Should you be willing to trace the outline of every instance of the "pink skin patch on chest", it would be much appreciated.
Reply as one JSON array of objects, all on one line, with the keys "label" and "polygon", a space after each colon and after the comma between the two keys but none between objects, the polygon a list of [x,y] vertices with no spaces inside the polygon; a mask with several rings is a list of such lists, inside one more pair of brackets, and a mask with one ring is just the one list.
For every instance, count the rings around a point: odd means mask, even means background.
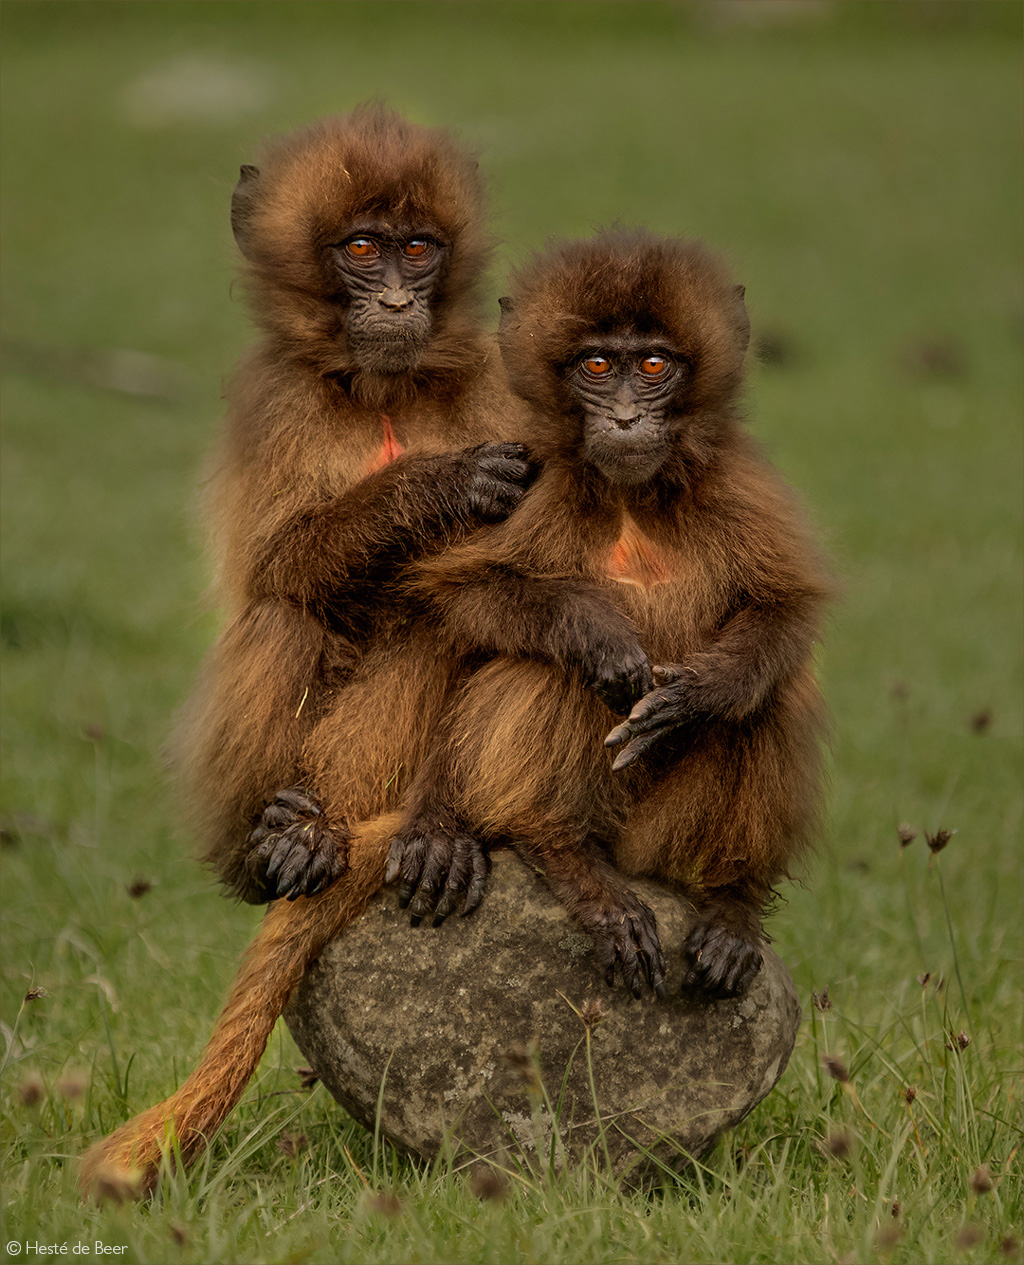
[{"label": "pink skin patch on chest", "polygon": [[613,546],[605,566],[605,575],[612,581],[645,589],[649,589],[667,582],[672,578],[673,570],[668,552],[644,535],[628,515],[624,519],[620,536]]},{"label": "pink skin patch on chest", "polygon": [[386,467],[404,452],[404,448],[397,440],[393,432],[390,418],[382,412],[381,417],[383,432],[383,442],[381,447],[371,459],[364,474],[371,474]]}]

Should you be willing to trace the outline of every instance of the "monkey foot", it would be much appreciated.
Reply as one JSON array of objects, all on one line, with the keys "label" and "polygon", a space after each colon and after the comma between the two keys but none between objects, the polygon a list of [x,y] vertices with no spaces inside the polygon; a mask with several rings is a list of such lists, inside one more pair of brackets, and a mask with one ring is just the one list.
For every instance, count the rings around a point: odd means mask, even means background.
[{"label": "monkey foot", "polygon": [[685,963],[682,985],[684,989],[698,989],[717,999],[741,995],[746,991],[762,966],[762,950],[749,938],[736,934],[721,921],[701,921],[691,932],[684,946]]},{"label": "monkey foot", "polygon": [[331,884],[345,868],[345,846],[348,838],[328,829],[319,807],[302,787],[293,787],[278,791],[274,799],[264,810],[248,841],[250,849],[248,868],[255,887],[269,900],[285,897],[291,901],[300,896],[313,896]]},{"label": "monkey foot", "polygon": [[439,926],[455,909],[465,893],[463,916],[470,914],[482,899],[488,871],[487,856],[480,842],[462,831],[441,823],[431,827],[422,817],[404,828],[392,841],[384,881],[389,884],[400,878],[399,906],[409,909],[413,927],[433,912],[433,927]]},{"label": "monkey foot", "polygon": [[662,1000],[665,995],[665,961],[659,940],[654,912],[641,900],[628,891],[617,894],[617,903],[605,907],[585,906],[578,915],[586,930],[595,937],[598,961],[608,985],[613,985],[617,967],[627,989],[634,998],[641,998],[644,982]]}]

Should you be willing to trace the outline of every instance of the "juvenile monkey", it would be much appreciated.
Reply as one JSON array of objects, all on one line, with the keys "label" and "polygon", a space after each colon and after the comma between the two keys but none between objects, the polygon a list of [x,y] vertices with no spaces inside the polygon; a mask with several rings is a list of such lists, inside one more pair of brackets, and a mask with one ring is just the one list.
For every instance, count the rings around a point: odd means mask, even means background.
[{"label": "juvenile monkey", "polygon": [[[178,725],[171,747],[186,807],[204,842],[206,860],[232,892],[250,902],[314,894],[332,881],[344,866],[348,832],[344,817],[322,813],[309,772],[319,759],[309,740],[332,741],[332,718],[346,724],[345,687],[358,678],[366,645],[387,641],[391,618],[387,588],[401,567],[512,511],[530,477],[522,448],[500,442],[519,411],[508,391],[494,343],[480,331],[477,290],[488,253],[482,227],[482,195],[475,159],[443,131],[419,127],[382,107],[368,107],[273,141],[255,165],[244,165],[231,207],[232,230],[246,262],[247,291],[262,337],[240,366],[230,388],[226,431],[212,467],[207,499],[218,561],[218,590],[229,616]],[[416,712],[428,726],[445,689],[439,666]],[[421,729],[412,727],[405,764],[414,768]],[[400,775],[388,790],[395,804],[405,785]]]},{"label": "juvenile monkey", "polygon": [[[513,386],[531,408],[522,436],[544,464],[514,515],[443,554],[420,560],[406,573],[411,619],[468,668],[420,765],[404,811],[369,820],[352,808],[363,766],[361,753],[334,752],[334,776],[325,780],[325,813],[334,814],[333,794],[353,824],[349,870],[337,884],[313,899],[273,904],[249,950],[201,1064],[173,1097],[130,1121],[85,1156],[81,1183],[88,1192],[102,1173],[138,1167],[147,1188],[154,1183],[169,1121],[187,1163],[237,1102],[295,985],[312,959],[358,914],[382,884],[389,855],[421,917],[446,903],[444,857],[465,837],[510,840],[543,869],[554,889],[595,938],[600,962],[639,994],[642,979],[661,994],[665,969],[652,915],[607,864],[679,885],[697,907],[683,982],[715,996],[741,992],[760,968],[762,906],[807,842],[815,817],[822,710],[810,659],[828,583],[788,491],[741,428],[737,404],[749,331],[742,291],[700,246],[617,231],[543,253],[517,277],[500,341]],[[613,712],[639,695],[643,696],[621,725]],[[396,674],[419,663],[415,654],[392,661]],[[369,712],[362,728],[380,729]]]},{"label": "juvenile monkey", "polygon": [[[761,965],[761,918],[774,887],[805,847],[816,820],[823,711],[810,659],[830,584],[790,494],[740,425],[737,403],[750,331],[742,291],[700,246],[633,233],[612,233],[541,256],[520,275],[499,336],[512,387],[533,410],[524,438],[544,464],[537,482],[509,520],[415,569],[412,586],[457,653],[494,656],[467,681],[445,720],[444,738],[420,770],[387,867],[420,918],[435,908],[441,883],[430,859],[443,854],[442,838],[465,832],[513,840],[543,871],[556,892],[595,938],[609,978],[617,963],[636,995],[642,975],[660,993],[664,971],[651,912],[630,897],[603,859],[610,856],[619,872],[676,884],[694,904],[698,918],[686,946],[685,983],[719,997],[744,991]],[[595,660],[621,682],[645,680],[643,697],[620,725],[592,689]]]}]

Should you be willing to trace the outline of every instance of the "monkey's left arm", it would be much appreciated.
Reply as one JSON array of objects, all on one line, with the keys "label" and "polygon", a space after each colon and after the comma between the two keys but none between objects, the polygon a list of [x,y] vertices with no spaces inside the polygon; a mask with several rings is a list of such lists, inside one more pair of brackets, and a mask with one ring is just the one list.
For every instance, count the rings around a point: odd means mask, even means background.
[{"label": "monkey's left arm", "polygon": [[714,719],[740,721],[756,710],[779,684],[808,659],[817,628],[820,595],[810,590],[799,594],[788,593],[774,601],[751,602],[728,619],[712,643],[683,663],[654,666],[656,687],[635,705],[626,721],[615,727],[604,741],[607,747],[621,746],[612,766],[615,771],[627,768],[670,733],[689,723]]}]

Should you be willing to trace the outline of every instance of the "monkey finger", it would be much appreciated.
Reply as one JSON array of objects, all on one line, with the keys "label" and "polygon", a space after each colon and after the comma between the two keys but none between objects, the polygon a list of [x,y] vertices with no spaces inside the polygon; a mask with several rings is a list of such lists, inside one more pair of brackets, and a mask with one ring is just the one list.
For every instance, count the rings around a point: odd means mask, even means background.
[{"label": "monkey finger", "polygon": [[423,918],[433,913],[448,869],[448,855],[435,846],[432,848],[428,847],[416,892],[409,906],[410,914],[414,920],[413,925],[418,925]]},{"label": "monkey finger", "polygon": [[418,887],[426,854],[426,842],[421,838],[416,838],[408,843],[404,853],[401,865],[401,881],[398,891],[398,904],[401,909],[407,908]]},{"label": "monkey finger", "polygon": [[471,875],[466,892],[466,896],[462,916],[468,916],[478,907],[482,900],[489,871],[489,861],[482,849],[475,848],[471,856]]},{"label": "monkey finger", "polygon": [[453,860],[434,912],[433,927],[440,927],[446,918],[454,911],[467,888],[471,873],[468,855],[457,852]]},{"label": "monkey finger", "polygon": [[399,835],[391,841],[384,879],[385,885],[390,885],[400,876],[402,861],[408,841]]},{"label": "monkey finger", "polygon": [[321,810],[317,803],[311,798],[304,787],[290,787],[278,791],[275,796],[274,803],[291,810],[295,814],[300,814],[308,816],[321,816]]},{"label": "monkey finger", "polygon": [[665,685],[682,679],[686,677],[692,677],[696,675],[694,669],[681,665],[654,665],[652,670],[656,681],[658,685]]},{"label": "monkey finger", "polygon": [[663,736],[671,731],[674,726],[669,725],[635,736],[617,755],[612,764],[612,772],[620,772],[633,764],[650,749],[656,745]]}]

